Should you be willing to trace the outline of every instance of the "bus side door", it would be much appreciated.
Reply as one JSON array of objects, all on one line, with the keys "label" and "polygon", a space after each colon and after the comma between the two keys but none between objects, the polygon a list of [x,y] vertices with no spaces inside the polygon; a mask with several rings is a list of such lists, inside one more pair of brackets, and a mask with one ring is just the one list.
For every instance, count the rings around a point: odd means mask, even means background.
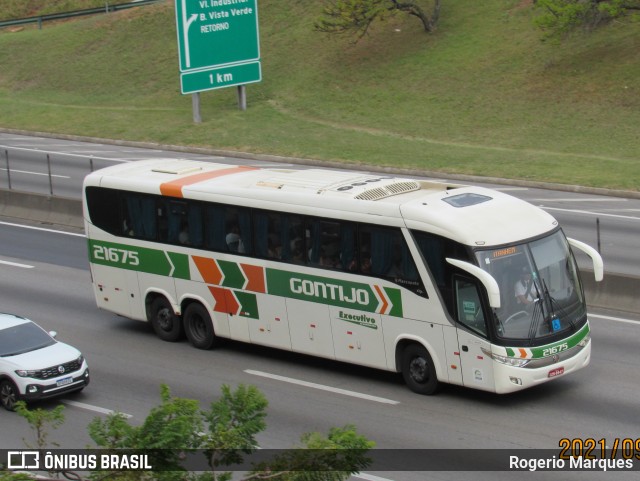
[{"label": "bus side door", "polygon": [[248,326],[250,338],[252,343],[275,347],[288,350],[291,350],[291,339],[289,329],[289,324],[285,298],[277,296],[265,294],[256,294],[259,316],[260,317],[248,320]]},{"label": "bus side door", "polygon": [[288,298],[286,301],[291,341],[291,347],[293,351],[300,352],[330,358],[335,358],[334,349],[329,311],[329,306],[323,304]]},{"label": "bus side door", "polygon": [[463,385],[483,390],[494,391],[493,359],[485,352],[491,352],[491,345],[487,338],[486,312],[481,301],[480,291],[476,282],[470,279],[456,276],[454,280],[456,314],[460,362],[462,370]]}]

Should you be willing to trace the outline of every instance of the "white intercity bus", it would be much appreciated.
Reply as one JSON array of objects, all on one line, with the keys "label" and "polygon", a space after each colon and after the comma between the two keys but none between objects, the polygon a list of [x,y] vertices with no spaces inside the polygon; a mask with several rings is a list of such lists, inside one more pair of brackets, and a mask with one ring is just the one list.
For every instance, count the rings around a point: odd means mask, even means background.
[{"label": "white intercity bus", "polygon": [[597,251],[581,242],[566,238],[556,220],[541,209],[497,190],[373,174],[315,169],[254,168],[184,160],[140,160],[89,173],[84,182],[84,213],[93,286],[98,307],[130,318],[150,322],[159,338],[174,342],[185,336],[196,348],[209,349],[225,338],[401,373],[408,387],[419,394],[432,394],[442,382],[505,394],[570,374],[590,362],[591,342],[584,293],[572,248],[582,250],[592,258],[596,280],[603,279],[603,262]]}]

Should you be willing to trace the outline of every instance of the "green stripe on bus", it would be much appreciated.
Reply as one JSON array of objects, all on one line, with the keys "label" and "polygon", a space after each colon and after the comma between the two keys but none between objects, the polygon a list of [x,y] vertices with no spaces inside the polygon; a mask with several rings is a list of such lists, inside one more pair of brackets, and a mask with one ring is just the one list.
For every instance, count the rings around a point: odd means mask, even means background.
[{"label": "green stripe on bus", "polygon": [[[589,325],[585,324],[580,330],[569,338],[555,343],[537,347],[528,348],[532,354],[531,359],[548,357],[550,356],[572,348],[578,345],[590,332]],[[508,348],[505,349],[508,357],[518,357],[515,351],[520,348]]]},{"label": "green stripe on bus", "polygon": [[308,275],[266,268],[267,292],[273,295],[342,307],[362,310],[368,312],[379,312],[398,317],[403,316],[401,293],[399,289],[389,288],[382,288],[388,299],[380,299],[371,285],[332,278]]},{"label": "green stripe on bus", "polygon": [[119,268],[189,280],[190,279],[188,255],[183,254],[116,243],[88,240],[89,258],[91,263]]},{"label": "green stripe on bus", "polygon": [[257,300],[257,296],[251,293],[239,291],[233,291],[240,305],[240,311],[238,315],[244,317],[255,319],[259,319],[259,314]]},{"label": "green stripe on bus", "polygon": [[223,275],[223,279],[221,285],[226,287],[237,288],[241,289],[245,286],[246,279],[240,268],[239,264],[233,262],[221,260],[217,260],[218,265]]},{"label": "green stripe on bus", "polygon": [[[378,292],[369,284],[341,280],[333,278],[300,274],[276,269],[266,268],[267,293],[274,295],[377,313],[399,317],[403,317],[402,298],[400,289],[388,287],[377,288]],[[190,280],[189,255],[104,241],[88,240],[90,263],[183,279]],[[247,280],[239,264],[232,261],[216,260],[223,275],[221,286],[236,289],[242,289]],[[246,297],[244,292],[233,290],[243,308],[242,311],[248,313],[247,318],[257,316],[257,301],[253,298]]]}]

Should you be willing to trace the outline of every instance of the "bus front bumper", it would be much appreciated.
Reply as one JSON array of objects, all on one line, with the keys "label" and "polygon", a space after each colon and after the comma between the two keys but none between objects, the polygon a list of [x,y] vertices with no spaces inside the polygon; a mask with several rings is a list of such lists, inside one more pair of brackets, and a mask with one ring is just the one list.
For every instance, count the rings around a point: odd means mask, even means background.
[{"label": "bus front bumper", "polygon": [[547,366],[538,368],[516,367],[503,364],[496,362],[494,372],[495,386],[496,394],[508,393],[522,390],[560,378],[585,367],[590,363],[591,347],[591,340],[587,345],[578,352],[575,356]]}]

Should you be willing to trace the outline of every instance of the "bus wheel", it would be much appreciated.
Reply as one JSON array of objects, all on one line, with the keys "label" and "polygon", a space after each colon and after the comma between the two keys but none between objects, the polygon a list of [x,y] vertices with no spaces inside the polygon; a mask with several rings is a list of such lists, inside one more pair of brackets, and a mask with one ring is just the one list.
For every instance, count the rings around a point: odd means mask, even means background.
[{"label": "bus wheel", "polygon": [[199,349],[209,349],[215,345],[217,340],[215,335],[211,318],[206,308],[196,302],[189,305],[185,311],[183,317],[185,333],[188,339],[193,346]]},{"label": "bus wheel", "polygon": [[178,341],[182,336],[182,325],[179,317],[175,315],[171,305],[167,299],[163,297],[158,297],[151,303],[151,323],[156,334],[159,338],[165,341],[172,342]]},{"label": "bus wheel", "polygon": [[7,410],[12,412],[15,408],[15,404],[20,398],[18,390],[12,382],[8,380],[3,380],[0,384],[0,404]]},{"label": "bus wheel", "polygon": [[428,352],[422,345],[412,344],[405,348],[402,355],[402,372],[406,385],[413,391],[419,394],[429,395],[437,391],[439,384],[432,360]]}]

